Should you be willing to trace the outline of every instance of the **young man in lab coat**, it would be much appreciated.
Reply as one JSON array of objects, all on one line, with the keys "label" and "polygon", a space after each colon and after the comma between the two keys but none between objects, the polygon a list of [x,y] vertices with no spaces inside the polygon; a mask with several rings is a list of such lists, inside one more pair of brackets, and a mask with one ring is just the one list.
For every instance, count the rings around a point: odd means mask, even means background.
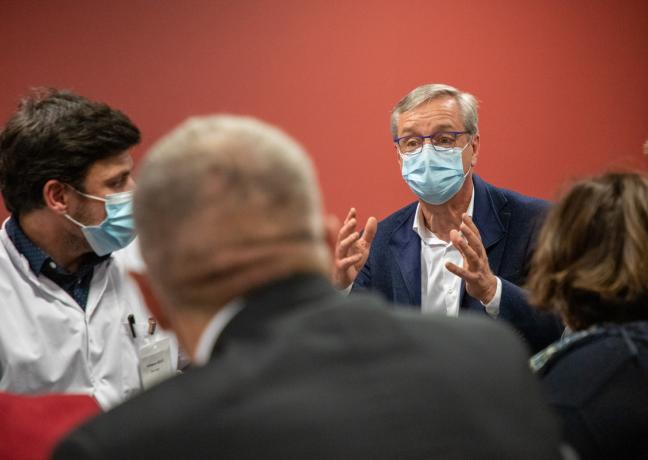
[{"label": "young man in lab coat", "polygon": [[[151,382],[150,373],[169,375],[175,371],[177,360],[177,349],[173,341],[151,325],[138,290],[118,261],[111,254],[129,245],[135,237],[132,215],[132,196],[135,185],[131,174],[133,165],[130,149],[140,141],[140,131],[122,112],[64,90],[39,90],[24,100],[0,132],[0,187],[6,208],[11,212],[0,232],[0,391],[31,394],[56,392],[92,394],[103,408],[108,408],[136,393],[145,384]],[[142,356],[155,354],[157,366],[140,368]]]}]

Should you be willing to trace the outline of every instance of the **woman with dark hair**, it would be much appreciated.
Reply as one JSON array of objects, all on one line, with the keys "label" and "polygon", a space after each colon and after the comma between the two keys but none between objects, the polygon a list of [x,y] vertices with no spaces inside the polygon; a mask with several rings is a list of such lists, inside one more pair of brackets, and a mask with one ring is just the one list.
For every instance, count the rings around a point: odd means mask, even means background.
[{"label": "woman with dark hair", "polygon": [[541,378],[551,404],[563,418],[566,440],[576,448],[584,459],[648,458],[648,178],[638,174],[610,173],[600,177],[583,181],[575,185],[550,212],[540,235],[537,249],[534,255],[528,285],[531,302],[539,309],[558,313],[572,333],[531,358],[531,367]]}]

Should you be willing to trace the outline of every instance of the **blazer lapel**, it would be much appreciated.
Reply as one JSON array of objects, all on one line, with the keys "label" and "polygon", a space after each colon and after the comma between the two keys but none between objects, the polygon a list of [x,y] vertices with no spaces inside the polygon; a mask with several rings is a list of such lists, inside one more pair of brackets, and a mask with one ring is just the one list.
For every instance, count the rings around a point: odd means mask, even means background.
[{"label": "blazer lapel", "polygon": [[[503,254],[502,250],[505,245],[497,245],[506,235],[510,213],[503,210],[508,200],[498,190],[485,182],[478,176],[473,175],[473,183],[475,196],[473,214],[473,220],[480,233],[482,241],[487,253],[490,267],[494,273],[498,273]],[[465,284],[462,280],[462,298],[459,304],[464,308],[483,310],[481,304],[478,300],[465,295]]]},{"label": "blazer lapel", "polygon": [[394,292],[394,302],[406,305],[411,305],[416,308],[420,308],[421,300],[421,242],[419,237],[414,231],[412,227],[416,212],[417,207],[412,205],[412,212],[405,216],[401,223],[394,231],[389,241],[389,247],[393,258],[396,262],[395,267],[396,272],[392,274],[392,280]]},{"label": "blazer lapel", "polygon": [[[474,204],[473,219],[480,233],[484,246],[487,250],[504,238],[506,231],[506,227],[502,221],[505,220],[508,224],[509,213],[499,212],[507,202],[506,198],[475,175],[473,179],[475,198]],[[492,266],[494,262],[489,260]]]}]

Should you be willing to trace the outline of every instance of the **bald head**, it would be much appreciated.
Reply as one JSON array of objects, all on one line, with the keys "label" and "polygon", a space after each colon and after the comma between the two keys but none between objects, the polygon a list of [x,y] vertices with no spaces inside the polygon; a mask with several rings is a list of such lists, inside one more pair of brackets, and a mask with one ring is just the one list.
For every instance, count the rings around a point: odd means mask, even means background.
[{"label": "bald head", "polygon": [[323,222],[317,180],[311,163],[301,146],[280,130],[253,118],[229,116],[211,116],[189,119],[160,140],[151,150],[141,168],[135,200],[135,215],[143,254],[153,282],[166,299],[177,307],[204,308],[227,301],[263,283],[292,271],[321,270],[328,265],[328,256],[323,249]]}]

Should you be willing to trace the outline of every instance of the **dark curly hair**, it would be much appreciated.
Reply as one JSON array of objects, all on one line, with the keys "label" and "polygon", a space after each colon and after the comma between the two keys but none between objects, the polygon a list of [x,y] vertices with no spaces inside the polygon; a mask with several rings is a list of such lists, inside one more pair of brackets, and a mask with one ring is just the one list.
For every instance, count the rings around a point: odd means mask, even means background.
[{"label": "dark curly hair", "polygon": [[41,88],[35,90],[19,104],[17,112],[12,115],[0,133],[0,187],[5,205],[11,213],[23,214],[44,206],[42,194],[45,183],[49,180],[54,179],[70,184],[81,191],[89,167],[97,161],[123,152],[140,141],[140,132],[127,116],[103,103],[92,101],[68,91]]},{"label": "dark curly hair", "polygon": [[648,319],[648,178],[637,173],[609,173],[602,176],[577,183],[551,210],[540,234],[538,246],[533,258],[527,284],[531,302],[539,308],[558,312],[572,329],[579,330],[601,322],[622,322]]}]

